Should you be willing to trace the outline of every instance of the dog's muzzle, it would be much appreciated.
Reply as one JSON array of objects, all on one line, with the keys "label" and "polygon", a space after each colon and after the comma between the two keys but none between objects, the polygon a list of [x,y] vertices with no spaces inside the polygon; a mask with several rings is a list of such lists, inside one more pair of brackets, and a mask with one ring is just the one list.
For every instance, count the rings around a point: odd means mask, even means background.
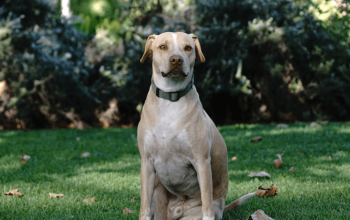
[{"label": "dog's muzzle", "polygon": [[187,77],[187,73],[186,75],[183,71],[183,60],[180,56],[176,55],[172,55],[169,60],[170,64],[170,71],[166,72],[168,73],[161,72],[162,76],[165,77]]}]

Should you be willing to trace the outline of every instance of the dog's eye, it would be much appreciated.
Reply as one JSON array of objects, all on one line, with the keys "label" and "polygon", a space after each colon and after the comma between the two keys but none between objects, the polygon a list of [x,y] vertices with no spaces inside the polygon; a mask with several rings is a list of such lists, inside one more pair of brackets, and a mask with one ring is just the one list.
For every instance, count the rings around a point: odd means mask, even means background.
[{"label": "dog's eye", "polygon": [[192,47],[190,46],[185,46],[184,50],[187,51],[191,51],[192,49]]},{"label": "dog's eye", "polygon": [[165,45],[161,45],[159,48],[163,50],[167,47]]}]

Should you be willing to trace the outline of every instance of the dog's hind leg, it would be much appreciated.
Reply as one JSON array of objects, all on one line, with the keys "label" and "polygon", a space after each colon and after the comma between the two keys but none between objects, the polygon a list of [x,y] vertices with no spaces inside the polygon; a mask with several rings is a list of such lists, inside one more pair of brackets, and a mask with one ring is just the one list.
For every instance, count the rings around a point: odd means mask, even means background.
[{"label": "dog's hind leg", "polygon": [[154,214],[153,220],[165,220],[167,219],[167,215],[168,197],[168,192],[167,190],[161,182],[158,177],[158,175],[156,175],[154,189],[152,201],[152,210]]}]

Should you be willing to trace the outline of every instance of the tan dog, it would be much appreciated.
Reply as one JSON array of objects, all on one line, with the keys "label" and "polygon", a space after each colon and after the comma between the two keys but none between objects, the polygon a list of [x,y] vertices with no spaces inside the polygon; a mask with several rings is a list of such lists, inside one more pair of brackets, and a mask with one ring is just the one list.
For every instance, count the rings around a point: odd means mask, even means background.
[{"label": "tan dog", "polygon": [[[141,64],[153,53],[152,70],[152,84],[142,111],[141,120],[138,126],[138,143],[142,161],[141,166],[141,206],[139,219],[146,220],[175,220],[179,219],[194,220],[208,220],[221,219],[225,208],[225,201],[228,187],[227,149],[224,140],[214,124],[203,108],[196,89],[192,83],[193,71],[196,57],[201,63],[205,61],[198,39],[195,35],[182,33],[168,33],[158,35],[152,35],[148,37],[144,54],[141,60]],[[229,205],[225,209],[232,209],[246,200],[242,198]]]}]

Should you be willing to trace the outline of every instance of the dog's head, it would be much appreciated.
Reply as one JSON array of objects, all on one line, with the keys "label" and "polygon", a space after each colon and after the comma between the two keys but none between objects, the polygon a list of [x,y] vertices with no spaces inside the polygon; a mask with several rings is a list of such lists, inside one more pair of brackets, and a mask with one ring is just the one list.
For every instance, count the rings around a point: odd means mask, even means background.
[{"label": "dog's head", "polygon": [[153,73],[159,76],[170,78],[174,80],[181,80],[192,76],[195,59],[205,62],[204,56],[201,50],[200,44],[198,39],[196,35],[179,32],[173,33],[167,32],[159,35],[150,35],[147,40],[144,53],[140,61],[142,63],[151,55],[153,55]]}]

